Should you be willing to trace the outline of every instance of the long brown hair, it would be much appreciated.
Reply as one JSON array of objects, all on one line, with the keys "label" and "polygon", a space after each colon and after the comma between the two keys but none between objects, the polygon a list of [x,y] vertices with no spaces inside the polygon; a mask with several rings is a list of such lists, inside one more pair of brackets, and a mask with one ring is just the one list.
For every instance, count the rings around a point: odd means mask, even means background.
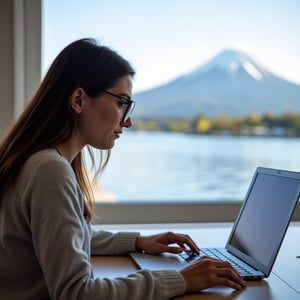
[{"label": "long brown hair", "polygon": [[[10,188],[25,162],[33,153],[46,148],[54,148],[58,145],[68,140],[71,136],[76,124],[76,115],[70,107],[69,100],[71,95],[77,87],[82,87],[90,97],[97,97],[105,90],[114,85],[119,78],[126,75],[134,76],[134,71],[130,64],[118,54],[107,47],[98,45],[94,39],[82,39],[72,43],[62,50],[53,62],[41,83],[37,91],[21,115],[0,144],[0,206],[5,192]],[[75,158],[71,164],[84,195],[85,201],[85,213],[87,220],[91,221],[94,211],[94,200],[81,151]],[[106,165],[109,158],[109,151],[103,156],[97,169],[100,171]],[[92,157],[92,164],[96,163]]]}]

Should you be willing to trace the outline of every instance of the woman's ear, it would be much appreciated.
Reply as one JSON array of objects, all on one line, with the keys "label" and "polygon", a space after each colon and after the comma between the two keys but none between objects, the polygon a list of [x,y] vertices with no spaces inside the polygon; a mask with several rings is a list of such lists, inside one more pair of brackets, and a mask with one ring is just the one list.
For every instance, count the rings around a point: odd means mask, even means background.
[{"label": "woman's ear", "polygon": [[82,111],[84,104],[84,95],[85,93],[83,89],[81,88],[77,88],[72,94],[70,98],[70,107],[78,114],[80,114]]}]

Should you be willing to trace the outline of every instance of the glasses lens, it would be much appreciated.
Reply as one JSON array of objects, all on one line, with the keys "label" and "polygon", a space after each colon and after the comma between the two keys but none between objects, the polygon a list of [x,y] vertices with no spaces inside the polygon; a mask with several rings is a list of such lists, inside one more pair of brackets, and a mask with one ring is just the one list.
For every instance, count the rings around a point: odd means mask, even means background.
[{"label": "glasses lens", "polygon": [[131,101],[125,112],[123,119],[123,122],[125,122],[129,119],[133,112],[135,107],[135,102],[133,101]]}]

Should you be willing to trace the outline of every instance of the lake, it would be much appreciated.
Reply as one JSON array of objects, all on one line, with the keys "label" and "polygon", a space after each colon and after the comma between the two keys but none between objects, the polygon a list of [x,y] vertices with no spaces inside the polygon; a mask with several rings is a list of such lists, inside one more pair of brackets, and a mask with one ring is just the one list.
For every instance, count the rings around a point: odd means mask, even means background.
[{"label": "lake", "polygon": [[181,133],[147,132],[125,131],[113,149],[110,161],[106,169],[99,179],[100,183],[104,190],[113,195],[117,201],[175,201],[228,200],[241,201],[245,195],[253,174],[257,166],[276,168],[296,171],[300,171],[300,139],[292,138],[213,136],[190,135]]}]

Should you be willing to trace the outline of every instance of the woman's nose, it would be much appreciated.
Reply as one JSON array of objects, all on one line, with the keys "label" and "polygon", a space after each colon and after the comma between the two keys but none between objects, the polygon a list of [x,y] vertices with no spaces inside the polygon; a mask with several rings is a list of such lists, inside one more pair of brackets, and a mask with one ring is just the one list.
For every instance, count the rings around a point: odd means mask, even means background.
[{"label": "woman's nose", "polygon": [[122,123],[122,126],[128,128],[132,127],[133,123],[131,118],[130,116],[127,120]]}]

